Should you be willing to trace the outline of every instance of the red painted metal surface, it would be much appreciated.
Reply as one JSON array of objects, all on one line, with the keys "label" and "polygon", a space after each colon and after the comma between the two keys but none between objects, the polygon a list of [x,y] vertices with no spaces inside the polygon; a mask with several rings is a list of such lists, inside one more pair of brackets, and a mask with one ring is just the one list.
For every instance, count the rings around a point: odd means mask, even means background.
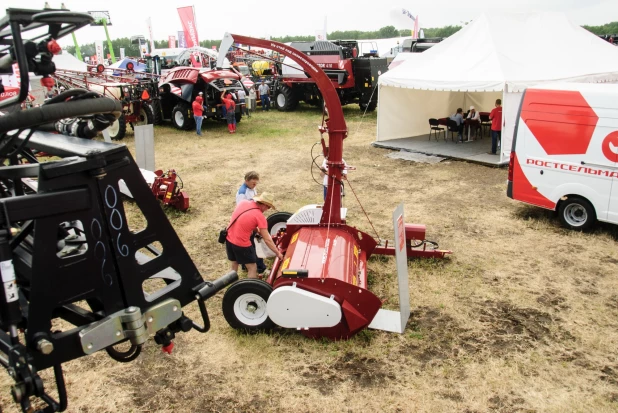
[{"label": "red painted metal surface", "polygon": [[513,160],[513,199],[521,201],[545,208],[555,210],[557,204],[548,199],[536,190],[525,175],[518,159],[517,154],[515,154]]},{"label": "red painted metal surface", "polygon": [[531,89],[526,92],[521,109],[521,117],[539,143],[548,155],[585,154],[598,121],[597,115],[584,98],[579,91],[536,90]]},{"label": "red painted metal surface", "polygon": [[281,277],[274,283],[274,288],[296,284],[297,287],[326,297],[334,296],[334,300],[342,306],[342,320],[338,325],[328,328],[316,328],[301,331],[303,335],[314,338],[324,337],[336,340],[349,338],[368,326],[375,316],[382,304],[381,300],[368,290],[331,278],[322,279],[318,278],[285,278]]},{"label": "red painted metal surface", "polygon": [[277,272],[277,278],[281,277],[282,271],[288,269],[301,269],[309,271],[309,278],[328,278],[343,281],[352,285],[367,288],[366,281],[366,252],[362,250],[359,244],[352,234],[344,229],[323,227],[303,227],[293,235],[287,249],[283,262]]},{"label": "red painted metal surface", "polygon": [[172,206],[180,211],[185,212],[189,207],[189,196],[183,191],[181,191],[182,187],[176,182],[177,174],[173,169],[165,173],[161,170],[154,171],[156,177],[151,187],[152,192],[155,197],[160,200],[163,204]]}]

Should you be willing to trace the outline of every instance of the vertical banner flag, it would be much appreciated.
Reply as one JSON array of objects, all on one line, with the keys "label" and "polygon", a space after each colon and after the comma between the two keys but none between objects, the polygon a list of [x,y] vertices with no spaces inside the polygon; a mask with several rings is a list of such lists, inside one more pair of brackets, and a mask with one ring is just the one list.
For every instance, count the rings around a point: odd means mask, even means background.
[{"label": "vertical banner flag", "polygon": [[153,37],[152,24],[150,16],[147,21],[148,28],[150,41],[150,51],[152,52],[155,48]]},{"label": "vertical banner flag", "polygon": [[413,37],[414,39],[418,39],[419,38],[418,33],[419,35],[419,31],[418,14],[414,20],[414,33]]},{"label": "vertical banner flag", "polygon": [[120,58],[123,59],[125,58],[125,48],[120,48]]},{"label": "vertical banner flag", "polygon": [[186,48],[187,46],[185,37],[183,31],[178,31],[178,47],[181,48]]},{"label": "vertical banner flag", "polygon": [[103,63],[104,58],[103,51],[103,41],[99,41],[101,40],[95,42],[95,48],[96,54],[97,64],[99,64]]},{"label": "vertical banner flag", "polygon": [[177,9],[179,14],[185,36],[185,40],[188,48],[195,47],[199,46],[199,43],[197,29],[195,23],[195,18],[193,6],[189,6],[183,7]]},{"label": "vertical banner flag", "polygon": [[173,36],[168,36],[168,47],[171,48],[176,48],[176,37],[172,35]]},{"label": "vertical banner flag", "polygon": [[322,41],[326,40],[326,32],[323,30],[316,30],[315,35],[315,40],[318,41]]}]

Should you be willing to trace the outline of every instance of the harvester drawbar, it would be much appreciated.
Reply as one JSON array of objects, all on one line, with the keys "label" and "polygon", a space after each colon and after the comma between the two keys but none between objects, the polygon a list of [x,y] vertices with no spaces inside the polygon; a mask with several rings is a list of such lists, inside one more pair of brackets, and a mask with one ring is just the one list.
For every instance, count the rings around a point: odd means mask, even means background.
[{"label": "harvester drawbar", "polygon": [[[393,317],[377,317],[383,302],[367,288],[367,262],[372,254],[395,255],[397,250],[404,257],[429,257],[442,258],[451,251],[438,250],[436,244],[424,240],[425,226],[404,224],[402,211],[396,230],[399,238],[394,246],[385,241],[378,241],[368,234],[346,223],[345,216],[346,210],[341,204],[342,173],[345,167],[342,157],[344,140],[347,136],[347,128],[336,89],[322,69],[304,54],[285,44],[238,35],[226,34],[220,47],[224,54],[234,43],[270,49],[295,60],[309,76],[314,79],[323,97],[328,116],[324,126],[320,127],[320,133],[328,133],[328,146],[322,137],[322,145],[328,168],[328,190],[324,205],[307,205],[292,215],[280,213],[272,215],[279,222],[270,230],[274,241],[284,256],[283,260],[276,259],[267,281],[245,279],[232,284],[223,298],[223,313],[231,327],[246,330],[268,329],[274,324],[287,328],[296,328],[309,337],[325,337],[333,339],[347,339],[367,327],[403,332],[409,313],[409,301],[401,304],[401,325],[390,329],[383,325],[380,320]],[[405,278],[404,296],[408,298],[407,267],[404,263]],[[220,54],[218,66],[225,55]]]}]

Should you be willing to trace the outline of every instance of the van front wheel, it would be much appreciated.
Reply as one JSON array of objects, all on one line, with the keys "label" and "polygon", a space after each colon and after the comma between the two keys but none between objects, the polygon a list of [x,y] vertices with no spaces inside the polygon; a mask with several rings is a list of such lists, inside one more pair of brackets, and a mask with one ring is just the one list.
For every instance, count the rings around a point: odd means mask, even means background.
[{"label": "van front wheel", "polygon": [[576,197],[570,197],[560,204],[559,215],[561,222],[565,227],[573,230],[584,231],[590,229],[596,220],[596,213],[590,202],[582,198]]}]

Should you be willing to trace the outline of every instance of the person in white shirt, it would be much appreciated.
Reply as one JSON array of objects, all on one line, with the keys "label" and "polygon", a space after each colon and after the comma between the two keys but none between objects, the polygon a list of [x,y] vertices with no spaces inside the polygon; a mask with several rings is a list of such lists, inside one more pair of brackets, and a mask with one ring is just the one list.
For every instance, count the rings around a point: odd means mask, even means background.
[{"label": "person in white shirt", "polygon": [[468,138],[466,142],[470,142],[474,141],[470,137],[472,130],[475,134],[480,127],[480,113],[476,111],[475,106],[470,106],[470,110],[467,117],[465,122],[468,127]]},{"label": "person in white shirt", "polygon": [[268,111],[270,102],[269,95],[269,86],[262,80],[258,90],[259,93],[263,111]]},{"label": "person in white shirt", "polygon": [[242,89],[237,91],[238,104],[241,105],[241,113],[245,113],[248,117],[249,115],[246,103],[246,92]]}]

